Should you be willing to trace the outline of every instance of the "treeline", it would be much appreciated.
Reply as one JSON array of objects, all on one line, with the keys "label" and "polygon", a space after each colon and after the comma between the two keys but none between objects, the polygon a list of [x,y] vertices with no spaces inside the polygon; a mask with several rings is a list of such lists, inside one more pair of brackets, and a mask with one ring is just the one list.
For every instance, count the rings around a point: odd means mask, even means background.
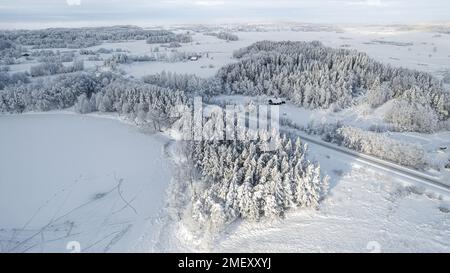
[{"label": "treeline", "polygon": [[178,213],[177,217],[181,218],[200,234],[220,231],[228,224],[239,218],[253,221],[257,221],[263,218],[273,218],[282,217],[289,209],[298,208],[317,208],[319,203],[326,194],[328,189],[328,177],[322,178],[318,164],[309,161],[306,157],[306,147],[298,139],[293,143],[290,138],[284,136],[276,139],[276,148],[272,150],[266,150],[268,138],[260,138],[255,141],[189,141],[183,147],[185,160],[181,160],[177,181],[172,185],[169,195],[169,205]]},{"label": "treeline", "polygon": [[21,57],[24,52],[26,52],[26,49],[19,45],[14,43],[11,41],[6,39],[2,39],[0,35],[0,64],[3,65],[9,65],[14,64],[16,63],[16,59]]},{"label": "treeline", "polygon": [[73,106],[81,94],[85,94],[90,97],[94,93],[98,92],[108,83],[117,77],[110,73],[104,73],[97,77],[93,74],[80,72],[71,74],[61,75],[51,79],[40,79],[27,84],[8,86],[0,92],[0,112],[17,113],[21,113],[27,111],[46,111],[58,109],[64,109]]},{"label": "treeline", "polygon": [[153,37],[157,37],[175,35],[172,32],[164,30],[146,30],[140,27],[128,26],[117,26],[113,27],[103,27],[81,28],[56,28],[37,30],[8,30],[0,31],[0,41],[9,41],[19,45],[23,45],[30,46],[34,48],[83,48],[98,45],[105,41],[141,40],[145,40]]},{"label": "treeline", "polygon": [[[367,101],[374,106],[383,104],[392,99],[403,99],[409,101],[418,101],[424,106],[430,107],[441,121],[448,119],[450,108],[450,94],[444,90],[442,83],[429,74],[402,68],[396,68],[383,64],[372,59],[365,53],[343,49],[334,49],[324,46],[319,42],[278,42],[262,41],[245,48],[236,51],[233,56],[241,61],[225,66],[217,74],[224,91],[229,94],[261,95],[280,96],[290,99],[295,104],[308,108],[326,108],[333,107],[337,109]],[[365,101],[359,98],[366,96],[369,90],[373,90],[376,95],[369,96]]]},{"label": "treeline", "polygon": [[49,79],[42,79],[26,84],[8,86],[0,92],[0,112],[19,113],[30,111],[46,111],[58,109],[65,109],[73,106],[76,111],[86,113],[94,111],[109,112],[116,112],[126,115],[138,122],[159,128],[170,123],[170,114],[176,105],[188,104],[188,100],[183,91],[175,91],[165,88],[126,79],[114,73],[106,72],[100,74],[79,72],[71,74],[62,75]]},{"label": "treeline", "polygon": [[100,48],[96,50],[84,49],[80,49],[79,52],[80,55],[93,55],[104,54],[123,53],[128,51],[120,48],[112,49]]},{"label": "treeline", "polygon": [[84,62],[81,60],[78,61],[74,61],[72,65],[65,66],[60,60],[56,61],[57,60],[53,61],[46,62],[33,66],[30,67],[30,75],[33,77],[46,76],[66,73],[70,73],[84,70]]},{"label": "treeline", "polygon": [[[137,60],[132,56],[127,54],[121,53],[118,54],[115,54],[105,60],[104,61],[103,65],[107,67],[114,68],[119,64],[128,64],[133,62]],[[155,61],[156,59],[152,57],[146,55],[138,58],[148,61]]]},{"label": "treeline", "polygon": [[189,43],[193,41],[192,36],[189,34],[176,34],[172,32],[162,32],[164,33],[159,33],[159,35],[153,35],[147,38],[146,41],[149,44],[153,44],[172,43],[177,43],[175,42],[182,43]]},{"label": "treeline", "polygon": [[142,80],[146,83],[158,85],[158,86],[170,88],[176,90],[182,90],[188,93],[193,94],[206,95],[219,93],[220,88],[220,84],[216,78],[212,78],[206,79],[199,77],[194,74],[181,74],[170,72],[163,71],[163,72],[155,74],[142,77]]},{"label": "treeline", "polygon": [[383,159],[405,166],[412,167],[418,169],[423,169],[425,165],[425,150],[419,145],[408,143],[401,141],[395,140],[378,133],[365,131],[354,127],[346,126],[337,130],[338,135],[341,136],[341,145],[354,150]]},{"label": "treeline", "polygon": [[190,52],[182,52],[174,51],[169,53],[163,52],[158,52],[158,51],[150,54],[142,55],[132,55],[123,53],[115,54],[104,61],[104,65],[112,68],[117,67],[118,64],[130,64],[134,62],[152,62],[156,61],[163,62],[177,62],[188,61],[191,57],[200,55],[198,53]]},{"label": "treeline", "polygon": [[449,70],[447,71],[446,71],[444,75],[443,82],[447,84],[450,84],[450,70]]},{"label": "treeline", "polygon": [[169,126],[180,117],[173,114],[177,112],[176,106],[189,104],[188,99],[182,91],[176,91],[154,85],[147,84],[140,82],[121,79],[113,82],[105,86],[95,93],[90,96],[84,93],[79,96],[75,105],[75,111],[82,113],[87,113],[95,111],[106,112],[116,112],[143,126],[150,126],[151,129],[158,130]]},{"label": "treeline", "polygon": [[[38,57],[37,60],[39,62],[45,63],[56,62],[54,63],[60,62],[62,63],[73,62],[75,58],[75,53],[74,51],[61,53],[60,51],[55,52],[51,51],[49,51],[54,53],[52,54],[44,54]],[[31,56],[35,56],[38,54],[31,54]]]},{"label": "treeline", "polygon": [[25,84],[30,82],[29,75],[27,72],[22,72],[8,73],[8,69],[6,68],[1,67],[0,72],[0,90],[3,90],[6,86],[20,84]]},{"label": "treeline", "polygon": [[229,41],[238,41],[239,39],[239,37],[237,35],[230,33],[222,31],[217,33],[213,32],[210,32],[204,33],[204,35],[217,37],[219,39]]},{"label": "treeline", "polygon": [[373,132],[350,126],[344,126],[341,122],[333,123],[317,123],[311,122],[303,129],[309,134],[321,135],[322,140],[340,145],[355,151],[370,155],[402,165],[418,169],[422,169],[426,166],[425,152],[422,146],[393,139],[380,132]]}]

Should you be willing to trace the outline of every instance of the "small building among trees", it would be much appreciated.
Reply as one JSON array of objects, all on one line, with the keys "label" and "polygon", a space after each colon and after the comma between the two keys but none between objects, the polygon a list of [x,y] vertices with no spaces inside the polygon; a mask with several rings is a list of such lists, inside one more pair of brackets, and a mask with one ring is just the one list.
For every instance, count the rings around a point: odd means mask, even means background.
[{"label": "small building among trees", "polygon": [[268,101],[269,105],[282,105],[286,103],[285,101],[281,99],[276,98],[274,99],[269,99]]}]

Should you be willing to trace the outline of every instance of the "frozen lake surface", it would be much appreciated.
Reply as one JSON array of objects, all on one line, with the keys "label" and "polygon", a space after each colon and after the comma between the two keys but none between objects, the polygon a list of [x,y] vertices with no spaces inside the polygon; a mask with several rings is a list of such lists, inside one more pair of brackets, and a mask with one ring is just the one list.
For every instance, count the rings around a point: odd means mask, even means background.
[{"label": "frozen lake surface", "polygon": [[78,241],[84,251],[124,251],[133,250],[143,233],[151,233],[158,216],[163,203],[165,189],[171,177],[171,173],[162,153],[163,146],[167,139],[161,136],[149,136],[141,133],[136,128],[111,119],[73,114],[55,113],[57,114],[33,114],[0,116],[0,251],[30,251],[34,252],[45,251],[65,252],[68,241]]}]

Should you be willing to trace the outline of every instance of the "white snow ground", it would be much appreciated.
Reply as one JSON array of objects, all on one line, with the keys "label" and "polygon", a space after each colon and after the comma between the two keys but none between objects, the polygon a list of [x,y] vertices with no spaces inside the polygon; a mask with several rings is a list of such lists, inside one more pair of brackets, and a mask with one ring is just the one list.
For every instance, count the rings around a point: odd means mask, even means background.
[{"label": "white snow ground", "polygon": [[[140,251],[295,252],[364,252],[373,250],[399,252],[417,251],[422,252],[450,252],[450,202],[448,194],[429,190],[420,185],[398,179],[389,174],[374,170],[345,156],[314,145],[310,145],[310,154],[322,163],[323,171],[332,176],[332,188],[329,196],[318,211],[308,210],[296,210],[288,214],[286,219],[260,223],[237,222],[230,226],[225,233],[208,248],[198,248],[199,244],[183,230],[165,226],[160,211],[166,186],[171,176],[170,170],[162,151],[167,139],[157,135],[151,136],[142,134],[136,129],[112,119],[63,113],[8,115],[0,117],[0,151],[0,182],[0,239],[2,251],[65,252],[67,244],[72,241],[80,242],[81,250],[86,252],[121,251]],[[116,186],[122,177],[121,197]]]},{"label": "white snow ground", "polygon": [[144,135],[135,128],[112,119],[63,113],[6,115],[0,117],[0,252],[68,252],[66,245],[72,241],[79,241],[82,252],[117,252],[136,251],[135,247],[143,234],[158,230],[158,223],[166,186],[171,177],[171,172],[163,154],[163,147],[168,139],[159,135]]},{"label": "white snow ground", "polygon": [[[311,144],[310,154],[320,161],[324,171],[332,176],[332,190],[319,211],[305,210],[291,211],[284,220],[260,223],[236,222],[207,249],[197,247],[198,243],[185,230],[168,228],[160,213],[166,186],[171,177],[170,168],[162,151],[168,139],[160,135],[149,136],[140,133],[136,128],[111,119],[63,113],[0,116],[0,252],[66,252],[67,242],[78,241],[83,252],[145,251],[190,251],[313,252],[383,251],[388,252],[450,252],[450,198],[448,194],[432,191],[412,182],[405,181]],[[136,77],[166,70],[181,73],[194,73],[203,77],[211,76],[223,65],[234,61],[231,57],[233,51],[261,40],[321,41],[328,46],[358,49],[383,62],[429,72],[438,77],[450,66],[450,36],[417,30],[411,31],[365,31],[361,28],[349,28],[342,32],[295,32],[291,31],[235,32],[241,39],[233,43],[197,33],[193,43],[183,45],[179,51],[208,53],[209,58],[203,57],[199,61],[171,63],[149,62],[120,65],[124,71]],[[325,112],[300,109],[288,104],[282,110],[295,122],[302,124],[312,119],[343,119],[355,126],[366,126],[368,121],[377,121],[380,113],[365,113],[363,109],[352,109],[337,116]],[[423,142],[429,152],[435,152],[438,145],[448,143],[448,131],[430,136],[415,134],[392,135],[406,141]],[[98,47],[127,49],[134,55],[145,55],[158,45],[149,45],[142,41],[104,44]],[[30,62],[10,66],[12,72],[29,70]],[[89,69],[102,62],[85,61],[85,66]],[[390,42],[413,43],[407,46],[394,45]],[[388,42],[383,45],[375,40]],[[120,193],[118,185],[121,178]]]}]

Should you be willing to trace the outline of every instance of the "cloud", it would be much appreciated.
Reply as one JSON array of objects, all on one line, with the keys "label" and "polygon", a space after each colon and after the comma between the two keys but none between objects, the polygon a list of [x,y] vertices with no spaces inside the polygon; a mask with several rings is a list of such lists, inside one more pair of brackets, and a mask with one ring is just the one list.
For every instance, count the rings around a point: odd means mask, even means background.
[{"label": "cloud", "polygon": [[81,4],[81,0],[66,0],[67,5],[72,6],[80,6]]},{"label": "cloud", "polygon": [[184,6],[188,5],[201,6],[219,6],[227,4],[231,3],[229,2],[231,1],[226,2],[225,0],[166,0],[161,2],[164,4],[169,4],[173,6]]},{"label": "cloud", "polygon": [[246,22],[259,21],[263,22],[286,21],[294,21],[312,23],[362,23],[367,24],[380,23],[385,24],[419,22],[450,21],[450,0],[300,0],[127,0],[91,0],[87,1],[79,0],[16,0],[12,1],[0,0],[0,26],[14,22],[19,23],[23,22],[34,26],[34,22],[39,23],[65,22],[69,25],[73,22],[113,22],[113,24],[137,24],[198,23]]},{"label": "cloud", "polygon": [[225,5],[229,7],[250,7],[254,8],[275,7],[290,7],[294,8],[297,7],[301,7],[313,5],[322,5],[330,0],[161,0],[160,2],[164,4],[176,5],[181,6],[189,6],[187,5],[196,6],[221,6]]},{"label": "cloud", "polygon": [[205,0],[201,1],[194,1],[193,4],[203,6],[220,6],[225,4],[225,2],[220,0]]},{"label": "cloud", "polygon": [[378,0],[354,0],[352,1],[347,1],[346,4],[349,5],[369,6],[376,7],[384,7],[388,6],[388,3],[386,1]]}]

